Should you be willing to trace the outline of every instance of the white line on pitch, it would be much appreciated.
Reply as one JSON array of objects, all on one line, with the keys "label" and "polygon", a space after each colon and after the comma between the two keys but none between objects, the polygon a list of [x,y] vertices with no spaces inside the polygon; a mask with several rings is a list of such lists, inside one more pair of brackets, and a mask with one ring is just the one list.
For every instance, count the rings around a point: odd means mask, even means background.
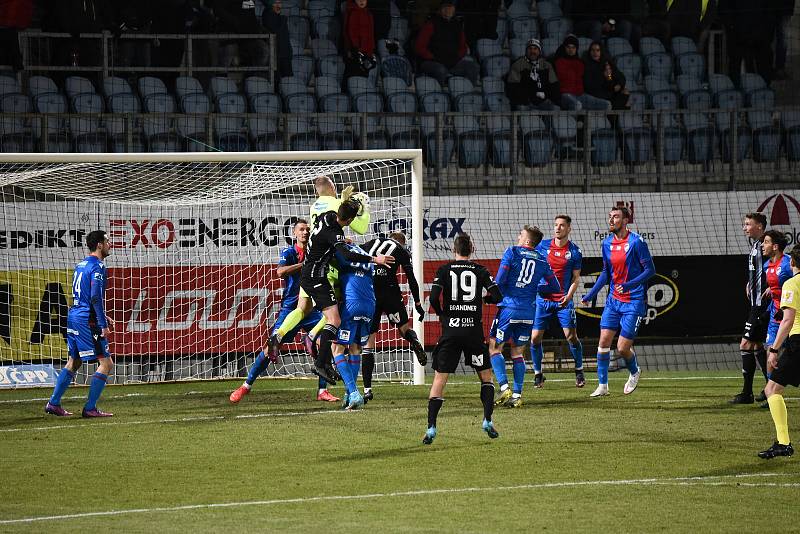
[{"label": "white line on pitch", "polygon": [[[762,477],[797,476],[789,473],[752,473],[748,474],[688,477],[631,479],[588,481],[573,481],[518,485],[514,486],[479,487],[430,489],[351,495],[334,495],[251,501],[200,504],[165,507],[142,508],[122,510],[114,510],[0,520],[0,524],[29,523],[44,521],[76,519],[91,517],[124,515],[129,514],[147,514],[191,510],[293,504],[300,503],[374,499],[442,494],[490,492],[516,490],[543,489],[590,486],[659,485],[700,485],[704,484],[721,485],[717,480]],[[736,482],[738,488],[747,484]],[[758,488],[761,484],[750,484]],[[795,487],[793,484],[786,487]]]}]

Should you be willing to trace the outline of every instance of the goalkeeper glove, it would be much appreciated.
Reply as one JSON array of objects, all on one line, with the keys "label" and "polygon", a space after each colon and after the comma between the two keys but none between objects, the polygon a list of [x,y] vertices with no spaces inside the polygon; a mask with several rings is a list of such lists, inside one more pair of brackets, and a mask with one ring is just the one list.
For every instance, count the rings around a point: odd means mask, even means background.
[{"label": "goalkeeper glove", "polygon": [[343,190],[340,197],[342,202],[347,201],[352,195],[354,190],[353,186],[348,186],[343,189]]},{"label": "goalkeeper glove", "polygon": [[351,199],[359,201],[360,205],[358,216],[362,216],[364,213],[369,211],[369,198],[367,194],[363,192],[359,192],[352,194]]}]

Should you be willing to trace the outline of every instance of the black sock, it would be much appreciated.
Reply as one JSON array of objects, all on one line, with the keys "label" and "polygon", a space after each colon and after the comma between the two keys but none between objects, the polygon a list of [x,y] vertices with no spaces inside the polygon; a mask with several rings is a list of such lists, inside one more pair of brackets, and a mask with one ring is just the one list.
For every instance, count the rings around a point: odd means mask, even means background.
[{"label": "black sock", "polygon": [[761,370],[765,380],[768,380],[767,375],[767,353],[765,349],[761,348],[755,352],[755,358]]},{"label": "black sock", "polygon": [[743,380],[744,378],[742,393],[747,394],[752,394],[752,388],[756,365],[756,360],[754,352],[742,350],[741,352]]},{"label": "black sock", "polygon": [[403,333],[403,338],[410,343],[415,342],[419,343],[419,340],[415,331],[410,329],[409,330],[408,329],[404,335]]},{"label": "black sock", "polygon": [[371,388],[372,384],[372,378],[375,366],[375,353],[371,350],[367,350],[362,353],[362,379],[364,388]]},{"label": "black sock", "polygon": [[428,428],[434,427],[436,426],[438,414],[442,406],[444,399],[440,397],[429,398],[428,409]]},{"label": "black sock", "polygon": [[491,382],[482,382],[481,385],[480,397],[483,405],[484,413],[484,419],[488,421],[492,421],[495,391],[494,384]]},{"label": "black sock", "polygon": [[331,342],[338,337],[338,327],[327,323],[319,335],[319,349],[315,363],[317,367],[323,367],[331,362],[332,356]]}]

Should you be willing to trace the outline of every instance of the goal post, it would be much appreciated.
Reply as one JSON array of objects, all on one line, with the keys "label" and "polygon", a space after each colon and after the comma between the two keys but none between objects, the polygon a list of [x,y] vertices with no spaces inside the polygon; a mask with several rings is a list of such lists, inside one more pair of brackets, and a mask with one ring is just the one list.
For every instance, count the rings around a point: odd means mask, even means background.
[{"label": "goal post", "polygon": [[[71,275],[75,264],[86,256],[85,234],[94,229],[105,229],[112,243],[106,299],[108,313],[116,324],[110,347],[117,360],[115,383],[243,376],[254,356],[267,345],[270,330],[279,309],[282,284],[275,271],[281,249],[291,244],[292,227],[297,218],[307,218],[314,198],[313,178],[328,174],[340,190],[348,185],[369,195],[371,223],[363,237],[346,230],[356,244],[397,229],[407,234],[417,277],[423,276],[423,171],[421,150],[239,153],[0,154],[0,294],[0,366],[42,363],[58,367],[66,361],[66,311],[71,303]],[[383,320],[376,349],[376,378],[424,384],[424,372],[395,328]],[[299,342],[285,344],[281,361],[264,373],[273,376],[310,376],[310,361]],[[415,332],[423,339],[423,324],[413,312],[413,301],[409,294],[407,304]]]}]

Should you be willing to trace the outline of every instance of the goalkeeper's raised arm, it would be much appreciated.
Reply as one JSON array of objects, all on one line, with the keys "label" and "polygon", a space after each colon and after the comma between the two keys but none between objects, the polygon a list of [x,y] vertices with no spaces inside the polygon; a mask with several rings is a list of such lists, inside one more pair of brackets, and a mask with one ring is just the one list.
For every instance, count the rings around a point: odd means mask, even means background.
[{"label": "goalkeeper's raised arm", "polygon": [[335,185],[329,177],[325,176],[319,176],[314,181],[315,190],[318,196],[317,200],[312,204],[310,212],[311,224],[313,228],[318,217],[323,213],[330,211],[336,212],[343,201],[347,200],[352,197],[358,201],[361,205],[359,213],[349,226],[356,234],[363,235],[368,231],[370,222],[369,203],[369,199],[366,193],[353,193],[353,186],[347,186],[342,192],[341,196],[337,198],[337,190]]}]

